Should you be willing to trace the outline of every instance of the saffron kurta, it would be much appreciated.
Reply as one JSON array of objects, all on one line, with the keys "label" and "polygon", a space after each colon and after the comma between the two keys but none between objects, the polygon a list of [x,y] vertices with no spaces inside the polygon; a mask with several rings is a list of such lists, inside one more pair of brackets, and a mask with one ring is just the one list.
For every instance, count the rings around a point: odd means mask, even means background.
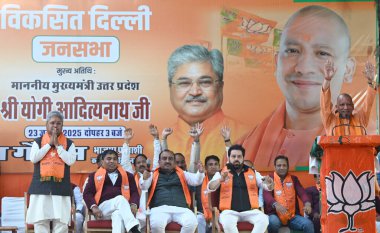
[{"label": "saffron kurta", "polygon": [[376,90],[368,86],[363,104],[360,108],[355,108],[350,119],[343,119],[339,117],[339,113],[336,113],[331,101],[331,93],[330,88],[324,91],[322,89],[320,98],[321,108],[321,115],[323,124],[326,130],[326,135],[330,136],[334,134],[335,136],[350,135],[363,135],[364,133],[363,127],[364,129],[368,126],[372,105],[374,101],[376,94]]}]

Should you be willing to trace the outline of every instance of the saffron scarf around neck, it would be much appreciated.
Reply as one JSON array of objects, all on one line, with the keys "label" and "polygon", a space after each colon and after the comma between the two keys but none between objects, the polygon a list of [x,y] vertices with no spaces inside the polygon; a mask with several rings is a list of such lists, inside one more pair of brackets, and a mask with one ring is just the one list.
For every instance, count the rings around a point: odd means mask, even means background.
[{"label": "saffron scarf around neck", "polygon": [[335,116],[335,124],[334,135],[337,136],[357,135],[364,135],[363,129],[365,126],[360,124],[360,122],[353,114],[349,120],[345,119],[339,117],[339,113],[338,112]]},{"label": "saffron scarf around neck", "polygon": [[[49,150],[40,162],[40,177],[41,175],[40,181],[49,181],[53,179],[54,182],[61,182],[64,176],[64,172],[65,164],[63,160],[59,157],[58,152],[56,147],[51,147]],[[58,143],[64,147],[65,149],[67,146],[67,140],[65,136],[61,133],[58,137]],[[41,147],[46,146],[44,145],[49,144],[51,138],[49,134],[45,133],[42,138],[41,143]]]}]

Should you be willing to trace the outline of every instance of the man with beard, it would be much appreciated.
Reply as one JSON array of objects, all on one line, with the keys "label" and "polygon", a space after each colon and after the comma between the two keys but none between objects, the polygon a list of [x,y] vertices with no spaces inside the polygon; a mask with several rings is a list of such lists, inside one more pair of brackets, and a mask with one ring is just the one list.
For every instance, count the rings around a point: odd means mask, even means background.
[{"label": "man with beard", "polygon": [[377,83],[374,81],[375,73],[373,64],[367,62],[365,68],[364,72],[368,85],[363,105],[356,111],[354,111],[354,105],[351,97],[349,94],[345,93],[340,94],[337,98],[335,109],[333,107],[331,100],[331,95],[330,84],[333,80],[334,75],[337,69],[334,65],[333,61],[329,59],[326,63],[324,71],[325,77],[322,87],[321,96],[321,112],[323,124],[326,130],[327,135],[343,136],[344,135],[365,135],[366,133],[365,129],[368,124],[372,106],[376,95]]},{"label": "man with beard", "polygon": [[46,133],[41,137],[35,139],[32,146],[30,154],[30,161],[34,163],[34,171],[32,180],[28,192],[30,195],[30,202],[26,218],[26,222],[34,225],[35,232],[44,233],[50,232],[50,222],[52,222],[53,232],[68,232],[68,225],[71,220],[71,202],[70,198],[72,193],[70,181],[70,167],[76,160],[76,152],[74,142],[66,138],[62,132],[63,124],[63,114],[57,111],[52,111],[47,115],[46,124]]},{"label": "man with beard", "polygon": [[309,152],[315,137],[324,134],[324,130],[320,113],[320,101],[319,96],[324,77],[324,65],[327,59],[331,59],[336,65],[336,71],[331,83],[331,89],[332,99],[336,99],[344,82],[351,82],[356,66],[355,59],[349,55],[351,46],[349,29],[341,16],[335,12],[323,6],[310,5],[303,8],[294,13],[285,24],[281,36],[278,54],[276,54],[276,78],[278,85],[286,100],[269,116],[250,132],[242,142],[247,151],[247,159],[253,161],[256,169],[261,170],[269,170],[276,156],[282,154],[290,158],[290,169],[294,170],[296,166],[307,166],[309,161]]},{"label": "man with beard", "polygon": [[266,231],[268,224],[268,216],[259,210],[259,188],[262,187],[266,190],[273,190],[273,179],[267,176],[263,177],[258,173],[243,163],[245,154],[245,149],[240,145],[234,145],[229,148],[228,153],[229,163],[222,169],[221,173],[217,172],[215,174],[208,186],[210,191],[216,191],[220,186],[219,204],[219,208],[221,212],[219,220],[223,227],[224,231],[228,233],[233,232],[238,232],[237,226],[237,222],[244,221],[249,222],[254,225],[252,232],[255,233],[262,233]]},{"label": "man with beard", "polygon": [[139,233],[139,221],[133,216],[136,214],[139,202],[139,196],[136,184],[133,175],[127,172],[118,165],[118,155],[116,151],[110,150],[102,151],[102,166],[96,172],[89,174],[89,179],[83,194],[84,201],[89,209],[90,209],[97,219],[112,219],[112,233],[124,233],[125,231],[135,233]]},{"label": "man with beard", "polygon": [[205,177],[202,184],[196,187],[196,194],[195,198],[197,202],[197,207],[198,213],[197,217],[198,223],[198,233],[210,233],[212,229],[210,224],[212,219],[212,211],[209,207],[209,203],[207,186],[210,180],[212,179],[216,172],[219,172],[220,168],[220,161],[218,157],[214,155],[210,155],[205,158],[205,168],[206,172]]},{"label": "man with beard", "polygon": [[149,190],[149,193],[147,205],[151,208],[150,213],[150,225],[153,233],[164,233],[167,224],[172,221],[176,222],[181,225],[181,233],[191,233],[195,232],[197,225],[197,220],[193,212],[189,208],[191,204],[191,196],[187,185],[197,186],[202,183],[204,176],[204,172],[202,164],[198,163],[198,173],[191,173],[184,171],[176,166],[174,159],[174,153],[169,150],[163,150],[159,156],[159,167],[153,172],[153,176],[150,172],[145,171],[142,180],[140,177],[140,182],[142,190]]},{"label": "man with beard", "polygon": [[280,155],[275,158],[274,164],[275,168],[275,173],[270,175],[274,180],[274,191],[264,191],[265,213],[269,215],[269,220],[268,233],[277,233],[282,226],[287,226],[292,230],[302,231],[306,233],[314,233],[314,226],[311,220],[300,215],[299,207],[298,203],[297,196],[304,202],[304,213],[308,215],[312,212],[310,200],[307,194],[296,176],[290,175],[288,172],[289,166],[288,157]]}]

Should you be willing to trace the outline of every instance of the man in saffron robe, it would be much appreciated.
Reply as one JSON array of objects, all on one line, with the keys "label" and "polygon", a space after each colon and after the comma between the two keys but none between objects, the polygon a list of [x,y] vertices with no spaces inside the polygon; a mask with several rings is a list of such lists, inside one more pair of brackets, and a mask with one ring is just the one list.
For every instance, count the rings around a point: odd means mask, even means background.
[{"label": "man in saffron robe", "polygon": [[354,105],[351,97],[349,94],[345,93],[340,94],[337,98],[337,103],[334,109],[331,100],[331,87],[330,87],[336,69],[333,62],[331,60],[327,60],[324,71],[325,71],[325,78],[322,86],[321,97],[321,113],[323,124],[326,130],[326,134],[330,136],[333,135],[339,136],[350,135],[366,135],[366,128],[369,122],[372,105],[375,99],[376,95],[377,84],[374,81],[374,66],[367,61],[364,73],[368,84],[363,105],[360,109],[354,109]]}]

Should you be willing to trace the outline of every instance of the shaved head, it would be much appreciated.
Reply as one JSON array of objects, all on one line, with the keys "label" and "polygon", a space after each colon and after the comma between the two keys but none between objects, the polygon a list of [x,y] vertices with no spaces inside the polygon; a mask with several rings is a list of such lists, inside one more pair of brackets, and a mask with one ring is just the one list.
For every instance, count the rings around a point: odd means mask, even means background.
[{"label": "shaved head", "polygon": [[288,20],[284,27],[284,31],[288,28],[289,24],[290,26],[294,20],[299,17],[307,17],[311,16],[319,18],[330,19],[336,23],[338,23],[340,27],[339,28],[345,37],[347,41],[347,48],[346,46],[347,54],[349,51],[351,46],[351,42],[350,33],[347,25],[342,17],[332,10],[328,8],[321,6],[316,5],[313,5],[302,8],[293,14]]},{"label": "shaved head", "polygon": [[281,35],[278,53],[276,57],[276,78],[279,86],[286,99],[286,110],[291,114],[303,113],[308,114],[318,113],[320,109],[320,92],[324,78],[324,66],[327,60],[331,60],[335,64],[336,70],[331,82],[331,91],[332,99],[335,101],[341,90],[343,82],[351,82],[356,66],[355,58],[350,57],[350,39],[349,30],[343,19],[335,12],[325,7],[312,5],[302,8],[293,14],[286,23]]},{"label": "shaved head", "polygon": [[350,119],[352,115],[352,113],[354,109],[354,105],[352,99],[352,98],[350,95],[346,93],[343,93],[338,96],[337,101],[336,107],[338,112],[339,112],[339,117],[341,118]]}]

